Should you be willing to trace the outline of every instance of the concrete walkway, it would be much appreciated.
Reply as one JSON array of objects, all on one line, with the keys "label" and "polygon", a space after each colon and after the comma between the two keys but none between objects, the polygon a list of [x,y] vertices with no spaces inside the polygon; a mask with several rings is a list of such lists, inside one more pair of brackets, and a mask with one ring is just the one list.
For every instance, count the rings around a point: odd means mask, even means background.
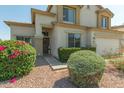
[{"label": "concrete walkway", "polygon": [[45,59],[49,64],[53,70],[57,70],[62,69],[68,68],[67,67],[66,63],[62,63],[51,55],[45,55],[44,57]]}]

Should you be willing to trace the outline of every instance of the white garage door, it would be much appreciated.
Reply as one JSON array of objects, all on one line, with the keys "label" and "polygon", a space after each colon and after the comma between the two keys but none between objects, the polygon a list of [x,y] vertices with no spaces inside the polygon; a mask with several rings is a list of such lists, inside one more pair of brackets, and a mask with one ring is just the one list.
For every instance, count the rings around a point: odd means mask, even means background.
[{"label": "white garage door", "polygon": [[96,38],[96,52],[101,55],[104,55],[111,52],[116,52],[119,48],[119,39],[108,39],[100,38]]}]

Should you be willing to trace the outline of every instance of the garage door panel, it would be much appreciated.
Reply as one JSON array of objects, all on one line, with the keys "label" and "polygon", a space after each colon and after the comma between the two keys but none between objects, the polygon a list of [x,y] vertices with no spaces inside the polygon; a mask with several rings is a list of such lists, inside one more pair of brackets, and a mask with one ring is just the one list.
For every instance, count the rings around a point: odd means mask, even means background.
[{"label": "garage door panel", "polygon": [[96,52],[101,55],[104,55],[111,52],[115,53],[119,48],[119,39],[107,39],[101,38],[97,38],[96,41]]}]

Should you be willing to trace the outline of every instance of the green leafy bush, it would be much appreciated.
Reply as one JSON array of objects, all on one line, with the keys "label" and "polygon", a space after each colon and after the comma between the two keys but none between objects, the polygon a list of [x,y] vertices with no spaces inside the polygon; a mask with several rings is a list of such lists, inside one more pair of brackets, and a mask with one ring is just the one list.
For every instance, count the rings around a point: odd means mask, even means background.
[{"label": "green leafy bush", "polygon": [[21,41],[15,41],[8,40],[4,41],[1,41],[0,44],[0,81],[5,80],[11,79],[11,78],[15,77],[19,77],[27,74],[31,71],[33,66],[34,66],[34,63],[36,59],[36,50],[29,44],[25,42]]},{"label": "green leafy bush", "polygon": [[90,50],[96,52],[96,48],[94,47],[81,47],[81,50]]},{"label": "green leafy bush", "polygon": [[58,51],[59,58],[61,62],[67,62],[68,59],[71,54],[77,51],[84,50],[89,50],[96,51],[96,48],[92,47],[90,48],[81,47],[83,48],[59,48]]},{"label": "green leafy bush", "polygon": [[58,50],[59,58],[61,62],[67,62],[68,59],[71,54],[77,51],[81,50],[81,48],[59,48]]},{"label": "green leafy bush", "polygon": [[101,78],[104,71],[105,66],[105,62],[103,58],[95,53],[96,52],[93,52],[89,50],[82,50],[77,52],[76,52],[72,54],[71,55],[69,58],[67,63],[69,71],[70,77],[73,83],[79,87],[93,87],[97,85]]}]

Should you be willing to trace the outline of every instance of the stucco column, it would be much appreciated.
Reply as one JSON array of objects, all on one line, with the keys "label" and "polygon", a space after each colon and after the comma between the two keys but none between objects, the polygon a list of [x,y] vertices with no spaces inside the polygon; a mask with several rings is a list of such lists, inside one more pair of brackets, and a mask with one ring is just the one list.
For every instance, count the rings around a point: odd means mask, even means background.
[{"label": "stucco column", "polygon": [[38,56],[43,56],[43,39],[41,38],[34,38],[34,45]]},{"label": "stucco column", "polygon": [[40,24],[36,24],[35,27],[35,37],[38,38],[43,38],[42,31],[42,26]]},{"label": "stucco column", "polygon": [[37,53],[38,56],[42,56],[43,54],[43,39],[42,30],[42,26],[37,22],[36,21],[35,28],[35,35],[34,40],[35,46]]},{"label": "stucco column", "polygon": [[41,23],[37,14],[36,13],[35,22],[35,37],[38,38],[43,38],[42,32],[42,28]]}]

